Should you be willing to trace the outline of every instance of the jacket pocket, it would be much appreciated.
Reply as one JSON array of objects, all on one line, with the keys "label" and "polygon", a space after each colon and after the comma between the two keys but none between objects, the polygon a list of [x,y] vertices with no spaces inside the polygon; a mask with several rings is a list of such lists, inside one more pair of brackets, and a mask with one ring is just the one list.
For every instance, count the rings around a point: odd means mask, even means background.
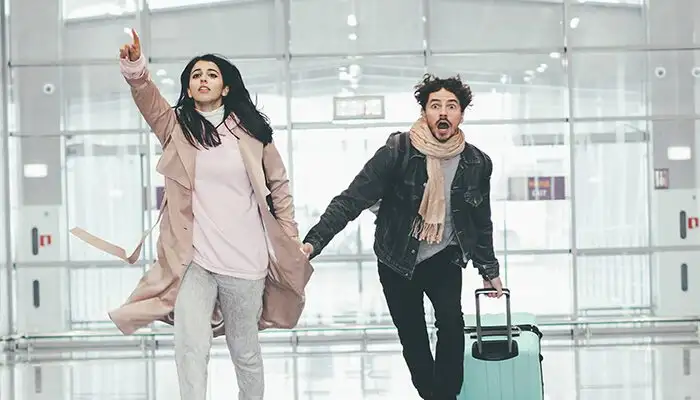
[{"label": "jacket pocket", "polygon": [[389,190],[393,191],[395,196],[402,202],[408,202],[413,203],[421,199],[424,189],[424,185],[417,185],[415,181],[409,180],[407,179],[402,181]]},{"label": "jacket pocket", "polygon": [[471,188],[464,192],[464,198],[465,202],[473,207],[478,207],[483,201],[483,196],[478,188]]}]

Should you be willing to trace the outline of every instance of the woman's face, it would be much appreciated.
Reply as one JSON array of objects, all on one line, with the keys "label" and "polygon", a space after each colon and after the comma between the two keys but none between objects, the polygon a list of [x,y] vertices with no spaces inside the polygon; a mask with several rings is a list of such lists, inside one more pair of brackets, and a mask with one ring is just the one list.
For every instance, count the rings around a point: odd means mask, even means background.
[{"label": "woman's face", "polygon": [[228,94],[229,88],[225,87],[220,70],[214,62],[202,60],[198,60],[194,65],[190,74],[188,91],[188,95],[193,98],[198,109],[209,108],[218,108],[222,103],[222,97]]}]

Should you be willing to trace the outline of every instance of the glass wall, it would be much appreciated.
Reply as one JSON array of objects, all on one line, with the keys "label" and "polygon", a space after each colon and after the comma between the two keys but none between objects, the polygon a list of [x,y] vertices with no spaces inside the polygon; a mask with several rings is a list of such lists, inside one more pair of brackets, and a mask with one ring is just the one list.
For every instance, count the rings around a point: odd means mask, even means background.
[{"label": "glass wall", "polygon": [[[58,289],[45,296],[65,311],[65,318],[37,325],[25,321],[15,328],[39,331],[109,327],[106,312],[122,303],[154,256],[157,229],[136,266],[127,266],[69,236],[68,230],[77,225],[130,250],[157,216],[156,194],[164,179],[154,169],[161,151],[133,104],[117,63],[118,47],[129,41],[128,28],[135,27],[141,36],[154,81],[171,103],[180,92],[179,74],[191,56],[212,51],[229,57],[240,69],[248,89],[276,128],[275,136],[293,183],[297,218],[303,235],[316,221],[332,197],[344,188],[392,131],[406,130],[420,113],[411,91],[426,71],[442,76],[458,74],[473,87],[474,101],[462,127],[468,140],[493,158],[492,199],[495,244],[507,286],[513,290],[513,308],[556,319],[604,313],[616,316],[656,312],[661,293],[654,274],[666,264],[661,254],[700,251],[699,237],[681,243],[664,241],[666,229],[657,211],[678,206],[654,189],[654,156],[659,138],[697,137],[700,107],[700,12],[693,13],[693,0],[560,1],[552,0],[65,0],[46,8],[42,0],[9,0],[9,94],[5,98],[9,115],[10,171],[0,170],[12,184],[11,192],[0,192],[0,205],[11,201],[18,309],[22,309],[34,276],[54,277]],[[378,280],[372,246],[375,217],[366,211],[334,239],[314,265],[316,270],[308,289],[304,325],[390,323]],[[24,255],[25,220],[47,205],[28,197],[42,195],[27,189],[26,163],[38,164],[36,140],[56,142],[41,150],[44,157],[56,157],[60,172],[60,199],[52,207],[59,251],[39,260]],[[379,116],[338,116],[334,101],[367,95],[382,102]],[[481,282],[473,268],[465,270],[464,311],[473,312],[472,292]],[[687,189],[696,194],[695,174],[700,173],[693,162]],[[8,298],[3,282],[1,304]]]},{"label": "glass wall", "polygon": [[[11,264],[8,250],[12,246],[8,246],[10,233],[7,231],[9,227],[9,210],[8,195],[7,195],[9,184],[6,171],[11,163],[9,159],[9,148],[8,137],[4,130],[0,135],[0,225],[0,265],[0,336],[8,334],[11,329],[9,324],[11,316],[9,315],[10,299],[8,282],[11,281],[8,274],[10,270],[8,264]],[[0,123],[2,123],[2,117],[0,117]]]}]

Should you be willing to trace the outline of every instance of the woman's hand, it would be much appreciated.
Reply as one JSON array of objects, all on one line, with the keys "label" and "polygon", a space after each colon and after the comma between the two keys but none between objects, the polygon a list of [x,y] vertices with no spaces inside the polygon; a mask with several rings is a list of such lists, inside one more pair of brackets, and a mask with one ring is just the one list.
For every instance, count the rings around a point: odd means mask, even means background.
[{"label": "woman's hand", "polygon": [[134,29],[132,27],[132,35],[133,41],[131,44],[127,44],[123,45],[120,49],[120,59],[127,59],[132,62],[136,61],[140,58],[141,54],[140,38]]},{"label": "woman's hand", "polygon": [[313,251],[313,247],[312,245],[308,243],[304,243],[300,249],[303,254],[308,258]]}]

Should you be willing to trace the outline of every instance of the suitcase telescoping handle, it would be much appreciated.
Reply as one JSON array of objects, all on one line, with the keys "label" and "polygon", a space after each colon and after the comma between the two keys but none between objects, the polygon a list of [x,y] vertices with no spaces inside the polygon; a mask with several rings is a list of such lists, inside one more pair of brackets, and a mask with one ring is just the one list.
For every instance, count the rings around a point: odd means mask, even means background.
[{"label": "suitcase telescoping handle", "polygon": [[[486,295],[492,293],[497,293],[497,290],[492,288],[476,289],[475,292],[476,322],[476,335],[478,350],[480,354],[483,354],[483,338],[484,334],[481,322],[480,297],[482,295]],[[510,290],[504,287],[502,291],[506,298],[506,330],[508,350],[509,355],[513,352],[513,333],[511,315]]]}]

